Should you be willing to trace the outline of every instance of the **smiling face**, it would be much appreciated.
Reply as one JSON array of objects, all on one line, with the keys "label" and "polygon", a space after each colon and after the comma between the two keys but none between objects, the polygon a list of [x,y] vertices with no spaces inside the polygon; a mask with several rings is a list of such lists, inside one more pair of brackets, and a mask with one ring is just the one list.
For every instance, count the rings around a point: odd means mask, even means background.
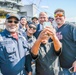
[{"label": "smiling face", "polygon": [[27,26],[27,33],[31,35],[32,34],[33,35],[36,31],[36,26],[32,24],[28,25]]},{"label": "smiling face", "polygon": [[43,25],[43,22],[47,22],[48,21],[48,17],[46,13],[45,12],[41,12],[39,15],[39,23]]},{"label": "smiling face", "polygon": [[10,17],[12,18],[7,19],[5,23],[6,27],[6,29],[10,32],[16,32],[18,30],[19,22],[15,17]]},{"label": "smiling face", "polygon": [[64,10],[61,9],[56,11],[55,12],[54,14],[55,20],[58,26],[62,26],[65,22],[65,14]]},{"label": "smiling face", "polygon": [[62,12],[58,12],[54,15],[57,15],[55,16],[55,20],[57,24],[58,25],[63,25],[65,22],[65,17],[63,13]]},{"label": "smiling face", "polygon": [[22,25],[23,26],[27,27],[26,26],[27,22],[26,18],[22,18],[20,21],[20,22]]}]

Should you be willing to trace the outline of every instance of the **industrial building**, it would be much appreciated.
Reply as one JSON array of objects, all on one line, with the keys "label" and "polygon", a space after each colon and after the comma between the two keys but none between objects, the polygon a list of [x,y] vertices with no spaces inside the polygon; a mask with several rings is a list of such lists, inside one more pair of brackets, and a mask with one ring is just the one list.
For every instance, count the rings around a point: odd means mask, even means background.
[{"label": "industrial building", "polygon": [[4,29],[6,27],[4,25],[6,14],[10,12],[17,13],[20,15],[18,16],[26,16],[26,17],[29,21],[31,17],[35,16],[36,12],[36,5],[34,4],[27,5],[23,5],[21,0],[0,0],[0,29]]}]

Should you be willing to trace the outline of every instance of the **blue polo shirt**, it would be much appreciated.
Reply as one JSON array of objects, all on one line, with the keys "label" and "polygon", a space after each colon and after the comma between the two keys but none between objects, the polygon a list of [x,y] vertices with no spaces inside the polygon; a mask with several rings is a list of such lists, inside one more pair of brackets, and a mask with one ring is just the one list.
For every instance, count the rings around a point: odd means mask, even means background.
[{"label": "blue polo shirt", "polygon": [[[3,75],[26,75],[25,71],[25,67],[27,67],[26,65],[24,68],[24,66],[29,59],[30,58],[27,58],[27,57],[29,54],[28,47],[26,41],[22,35],[20,34],[18,34],[18,40],[17,40],[11,36],[9,32],[5,29],[4,31],[0,33],[0,68]],[[32,69],[28,69],[26,70],[30,70]],[[30,62],[29,60],[28,64]],[[26,57],[27,59],[26,61]]]}]

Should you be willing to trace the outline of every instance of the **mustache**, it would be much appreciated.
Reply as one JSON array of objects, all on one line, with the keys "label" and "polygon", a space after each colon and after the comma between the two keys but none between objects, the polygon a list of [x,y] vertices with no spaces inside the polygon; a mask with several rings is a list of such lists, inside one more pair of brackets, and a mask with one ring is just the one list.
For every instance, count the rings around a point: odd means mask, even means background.
[{"label": "mustache", "polygon": [[61,20],[61,18],[56,18],[57,21],[58,19]]}]

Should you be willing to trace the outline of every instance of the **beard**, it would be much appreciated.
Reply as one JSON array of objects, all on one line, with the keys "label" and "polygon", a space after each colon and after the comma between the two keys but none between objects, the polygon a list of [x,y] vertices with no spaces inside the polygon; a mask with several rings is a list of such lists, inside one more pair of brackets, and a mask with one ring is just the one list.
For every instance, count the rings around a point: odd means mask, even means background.
[{"label": "beard", "polygon": [[13,29],[9,27],[6,27],[6,29],[10,32],[17,32],[18,30],[18,28],[13,28]]},{"label": "beard", "polygon": [[62,24],[61,23],[57,23],[58,26]]}]

